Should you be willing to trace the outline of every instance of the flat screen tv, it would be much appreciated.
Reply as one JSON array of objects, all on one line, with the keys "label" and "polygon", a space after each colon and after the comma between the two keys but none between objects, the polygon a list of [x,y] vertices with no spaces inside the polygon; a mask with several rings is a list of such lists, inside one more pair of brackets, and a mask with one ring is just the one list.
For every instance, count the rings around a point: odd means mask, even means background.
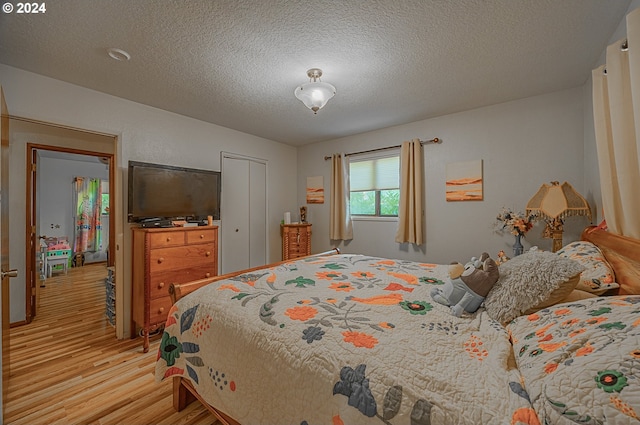
[{"label": "flat screen tv", "polygon": [[220,171],[203,170],[133,161],[129,161],[128,170],[128,221],[133,223],[156,219],[182,219],[192,221],[205,221],[209,215],[215,220],[220,220],[221,175]]}]

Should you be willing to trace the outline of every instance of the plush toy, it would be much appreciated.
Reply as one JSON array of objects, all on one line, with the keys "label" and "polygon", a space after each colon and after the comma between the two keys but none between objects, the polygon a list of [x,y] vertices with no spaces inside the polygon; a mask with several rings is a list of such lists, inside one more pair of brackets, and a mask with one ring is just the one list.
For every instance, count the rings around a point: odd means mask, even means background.
[{"label": "plush toy", "polygon": [[505,250],[500,250],[498,253],[496,263],[499,265],[504,264],[507,260],[508,262],[509,258],[504,251]]},{"label": "plush toy", "polygon": [[475,312],[480,306],[489,292],[497,281],[499,277],[498,265],[486,252],[481,255],[480,259],[473,258],[465,265],[458,263],[452,263],[449,267],[450,280],[444,286],[433,288],[431,295],[434,300],[439,303],[450,307],[453,315],[457,317],[461,316],[463,311],[470,313]]}]

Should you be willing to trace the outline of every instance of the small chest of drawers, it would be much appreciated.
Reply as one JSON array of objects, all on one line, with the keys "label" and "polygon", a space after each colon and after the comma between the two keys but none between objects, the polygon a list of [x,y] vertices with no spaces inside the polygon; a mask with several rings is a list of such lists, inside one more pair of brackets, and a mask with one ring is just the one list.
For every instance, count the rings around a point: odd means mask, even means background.
[{"label": "small chest of drawers", "polygon": [[147,353],[149,345],[149,333],[165,324],[172,302],[168,291],[171,283],[184,283],[217,275],[218,269],[218,226],[202,226],[189,228],[134,228],[132,238],[132,336],[136,335],[139,327],[144,337],[143,348]]},{"label": "small chest of drawers", "polygon": [[304,256],[311,254],[311,223],[298,223],[296,224],[281,224],[282,242],[282,256],[283,260],[291,259]]}]

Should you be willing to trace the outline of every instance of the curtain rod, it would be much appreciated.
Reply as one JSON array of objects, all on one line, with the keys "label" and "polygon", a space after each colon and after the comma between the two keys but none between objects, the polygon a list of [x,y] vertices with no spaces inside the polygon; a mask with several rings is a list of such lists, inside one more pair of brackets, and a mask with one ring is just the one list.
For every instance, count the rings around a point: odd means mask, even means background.
[{"label": "curtain rod", "polygon": [[[398,148],[402,147],[400,146],[402,145],[398,145],[394,146],[391,146],[362,151],[350,153],[345,154],[345,156],[349,156],[353,155],[362,154],[380,151]],[[423,145],[429,143],[437,144],[442,143],[442,140],[438,138],[432,138],[434,139],[424,141],[420,141],[421,145]],[[325,156],[323,159],[328,160],[332,158],[331,156]]]}]

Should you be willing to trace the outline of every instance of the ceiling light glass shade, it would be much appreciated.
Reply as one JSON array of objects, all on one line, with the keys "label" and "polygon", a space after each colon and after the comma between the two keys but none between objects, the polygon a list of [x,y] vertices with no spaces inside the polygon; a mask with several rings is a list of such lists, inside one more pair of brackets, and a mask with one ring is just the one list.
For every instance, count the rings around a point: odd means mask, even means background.
[{"label": "ceiling light glass shade", "polygon": [[335,95],[336,91],[335,87],[328,83],[317,81],[322,74],[322,71],[318,69],[311,69],[306,73],[312,81],[308,83],[303,84],[295,89],[294,94],[298,99],[304,103],[306,107],[310,109],[315,113],[326,105],[327,102]]}]

